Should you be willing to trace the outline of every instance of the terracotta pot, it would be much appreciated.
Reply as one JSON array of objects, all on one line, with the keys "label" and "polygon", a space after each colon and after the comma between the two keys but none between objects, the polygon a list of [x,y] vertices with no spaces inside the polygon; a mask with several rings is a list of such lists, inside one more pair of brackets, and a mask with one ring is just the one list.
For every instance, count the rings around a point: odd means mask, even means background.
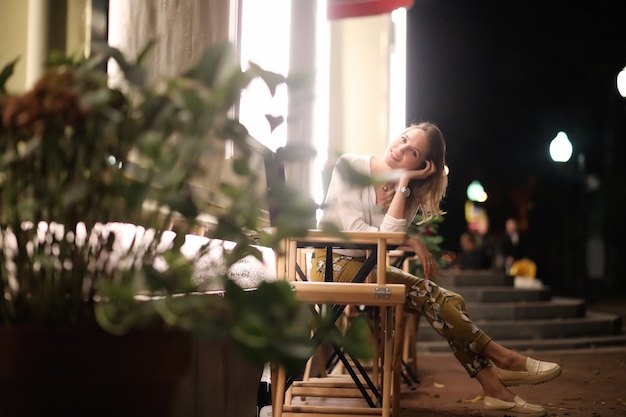
[{"label": "terracotta pot", "polygon": [[175,402],[174,417],[251,417],[256,416],[257,394],[264,365],[252,363],[242,356],[230,340],[222,342],[194,342],[192,346],[191,365],[192,372],[184,378]]},{"label": "terracotta pot", "polygon": [[0,417],[40,417],[46,415],[93,417],[253,417],[256,412],[257,391],[263,366],[251,363],[240,355],[231,342],[193,341],[188,333],[177,331],[154,331],[133,333],[122,337],[113,336],[101,330],[12,328],[0,330]]},{"label": "terracotta pot", "polygon": [[50,415],[75,416],[115,416],[119,417],[156,416],[168,417],[172,415],[173,405],[182,378],[189,373],[190,365],[191,339],[187,333],[172,331],[150,331],[133,333],[122,337],[113,336],[98,329],[82,330],[62,329],[0,329],[0,416],[23,417]]}]

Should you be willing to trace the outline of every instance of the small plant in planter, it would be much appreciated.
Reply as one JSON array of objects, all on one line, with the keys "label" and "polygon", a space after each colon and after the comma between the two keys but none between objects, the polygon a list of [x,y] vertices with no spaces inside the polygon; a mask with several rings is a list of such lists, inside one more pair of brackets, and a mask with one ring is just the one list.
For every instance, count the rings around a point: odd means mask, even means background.
[{"label": "small plant in planter", "polygon": [[[450,252],[442,248],[443,238],[438,230],[439,226],[444,220],[443,216],[434,217],[424,221],[422,214],[417,214],[409,228],[409,233],[423,241],[433,255],[439,269],[445,269],[451,265],[453,258],[450,257]],[[420,262],[414,259],[410,263],[411,272],[423,276],[423,268]]]},{"label": "small plant in planter", "polygon": [[[107,46],[89,59],[57,58],[31,90],[19,95],[6,92],[6,83],[18,61],[6,65],[0,74],[0,283],[4,295],[0,300],[0,327],[5,330],[30,329],[71,333],[101,329],[112,335],[127,335],[152,331],[189,334],[210,339],[232,341],[248,359],[260,364],[271,360],[298,370],[311,351],[307,308],[297,303],[289,286],[281,281],[261,284],[255,291],[246,291],[227,277],[228,268],[247,256],[262,258],[254,243],[274,248],[283,236],[304,233],[302,218],[314,212],[314,204],[288,187],[274,189],[269,196],[259,195],[259,176],[249,164],[252,153],[246,129],[230,114],[242,91],[253,78],[261,77],[273,92],[278,84],[292,81],[254,65],[244,72],[230,57],[230,45],[218,45],[208,49],[199,62],[185,73],[154,85],[147,82],[141,59],[149,48],[131,63],[117,50]],[[194,275],[194,264],[212,248],[203,244],[193,256],[183,255],[186,234],[195,228],[200,214],[212,215],[216,223],[208,232],[209,237],[236,243],[234,247],[223,251],[224,270],[219,272],[225,289],[223,298],[198,294]],[[207,172],[207,161],[223,160],[225,141],[233,143],[236,156],[228,162],[238,184],[219,183],[200,195],[189,185],[199,178],[217,178],[222,168]],[[259,216],[259,204],[266,197],[282,202],[284,218],[273,233],[264,233]],[[111,57],[116,60],[127,81],[118,87],[111,86],[103,67]],[[96,348],[87,367],[101,362],[110,352]],[[176,233],[167,230],[176,219]]]}]

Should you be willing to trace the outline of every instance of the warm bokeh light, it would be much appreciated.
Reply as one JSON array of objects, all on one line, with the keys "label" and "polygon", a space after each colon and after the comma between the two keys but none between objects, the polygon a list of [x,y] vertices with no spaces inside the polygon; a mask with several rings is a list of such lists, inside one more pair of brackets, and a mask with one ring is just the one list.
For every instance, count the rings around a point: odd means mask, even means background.
[{"label": "warm bokeh light", "polygon": [[467,188],[467,196],[470,201],[477,202],[485,202],[487,199],[487,194],[484,189],[482,185],[479,181],[473,180]]}]

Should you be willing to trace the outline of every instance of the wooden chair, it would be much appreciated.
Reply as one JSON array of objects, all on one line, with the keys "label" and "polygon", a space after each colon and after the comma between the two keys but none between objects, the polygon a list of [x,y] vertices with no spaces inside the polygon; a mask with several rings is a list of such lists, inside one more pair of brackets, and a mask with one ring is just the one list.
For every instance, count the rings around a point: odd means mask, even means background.
[{"label": "wooden chair", "polygon": [[[402,324],[402,336],[401,338],[402,348],[398,349],[398,353],[401,357],[401,365],[402,369],[401,378],[411,390],[414,390],[419,382],[418,375],[417,352],[417,333],[421,316],[413,313],[403,313]],[[401,269],[406,272],[410,272],[410,264],[411,260],[416,259],[414,252],[401,248],[388,252],[388,264],[392,265]]]},{"label": "wooden chair", "polygon": [[[307,381],[296,381],[281,368],[275,369],[272,380],[274,417],[326,416],[343,417],[359,415],[371,415],[392,416],[397,415],[399,407],[400,379],[400,356],[397,350],[401,348],[400,339],[402,333],[401,322],[405,296],[405,286],[401,284],[386,284],[387,249],[401,245],[405,238],[404,233],[387,233],[351,232],[336,236],[317,230],[311,230],[306,237],[286,239],[283,253],[278,262],[278,277],[284,276],[291,284],[299,300],[316,305],[328,305],[340,312],[345,305],[360,305],[376,307],[380,314],[380,326],[374,333],[380,342],[380,353],[369,373],[358,363],[341,358],[348,374],[340,377],[329,375],[318,378],[311,378]],[[308,282],[298,261],[303,259],[298,252],[305,248],[325,248],[330,259],[334,248],[359,248],[368,250],[370,254],[352,283],[323,282]],[[376,281],[370,283],[364,282],[376,266]],[[293,399],[305,395],[310,404],[299,404]],[[332,262],[327,262],[327,277],[332,275]],[[349,405],[345,405],[347,398],[353,398]],[[336,347],[340,355],[342,347]],[[318,401],[313,401],[313,397],[317,397]],[[339,397],[341,401],[332,401]]]}]

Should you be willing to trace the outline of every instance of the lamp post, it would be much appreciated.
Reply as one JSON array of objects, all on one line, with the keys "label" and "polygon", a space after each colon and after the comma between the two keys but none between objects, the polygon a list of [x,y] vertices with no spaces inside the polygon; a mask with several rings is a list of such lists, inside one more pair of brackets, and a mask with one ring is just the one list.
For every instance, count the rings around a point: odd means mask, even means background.
[{"label": "lamp post", "polygon": [[[574,178],[576,183],[576,190],[578,194],[576,216],[574,217],[572,226],[576,227],[575,232],[575,240],[572,247],[572,242],[565,242],[570,251],[572,257],[574,285],[573,291],[575,295],[584,298],[588,297],[587,291],[588,287],[587,278],[586,246],[587,242],[586,233],[586,224],[587,220],[585,203],[586,181],[585,154],[580,151],[576,153],[577,157],[577,164]],[[550,155],[553,161],[559,163],[568,163],[574,153],[573,146],[565,132],[559,131],[550,143],[549,149]],[[567,263],[568,258],[567,255],[565,258]],[[571,226],[568,223],[566,227]]]}]

